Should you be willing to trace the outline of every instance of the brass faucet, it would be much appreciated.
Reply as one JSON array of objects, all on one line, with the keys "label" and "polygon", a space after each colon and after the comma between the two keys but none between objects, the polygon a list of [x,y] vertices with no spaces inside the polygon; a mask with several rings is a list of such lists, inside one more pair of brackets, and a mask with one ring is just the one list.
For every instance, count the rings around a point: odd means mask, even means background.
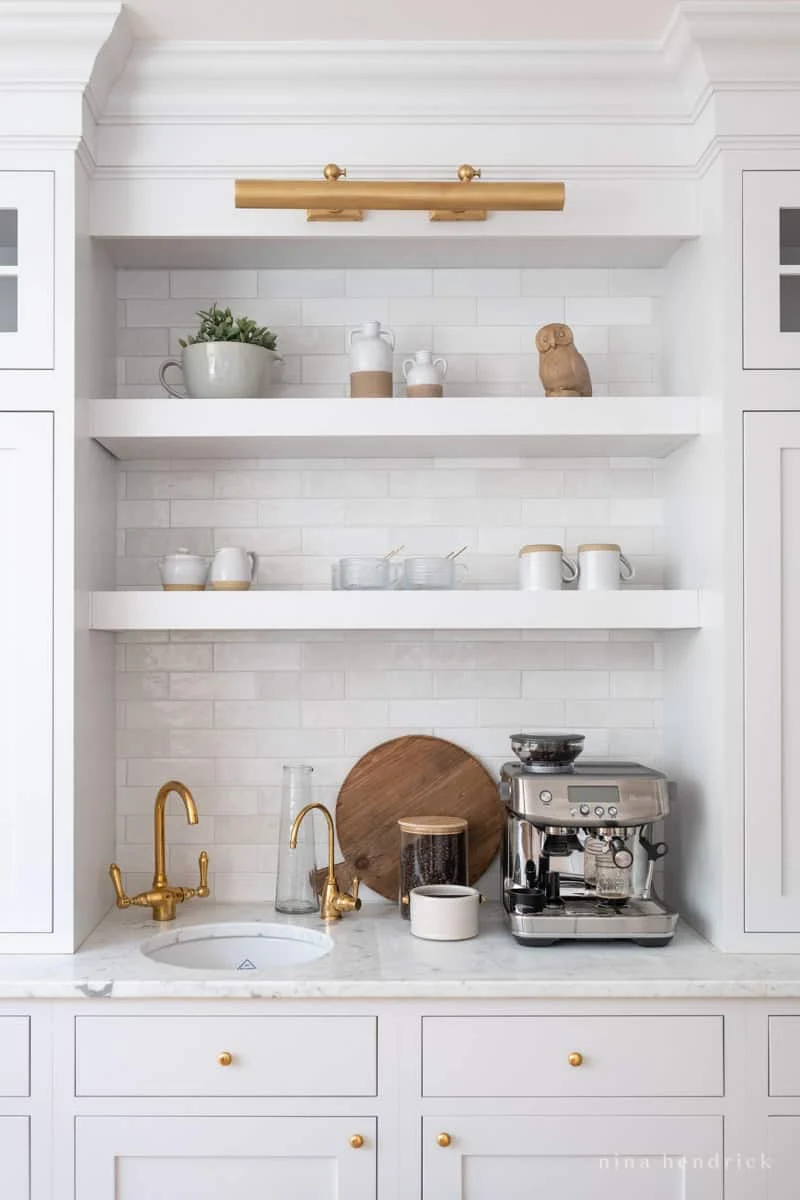
[{"label": "brass faucet", "polygon": [[339,920],[344,912],[358,911],[361,907],[361,901],[358,897],[359,879],[354,877],[352,894],[338,892],[334,864],[334,843],[335,835],[333,819],[328,809],[320,803],[312,803],[304,807],[298,814],[292,826],[289,845],[291,849],[296,849],[297,837],[301,823],[308,813],[316,809],[322,812],[326,820],[328,828],[328,854],[327,877],[323,886],[321,901],[321,920],[326,921]]},{"label": "brass faucet", "polygon": [[157,795],[154,807],[154,853],[155,861],[154,876],[151,890],[132,897],[126,894],[123,887],[120,868],[115,862],[110,865],[109,874],[115,889],[117,907],[124,909],[131,906],[152,907],[152,918],[157,921],[169,921],[175,919],[177,904],[194,897],[204,898],[209,896],[208,877],[208,854],[204,849],[199,856],[199,886],[195,888],[171,887],[166,874],[165,808],[168,795],[174,791],[183,801],[189,825],[198,824],[198,814],[194,799],[189,789],[179,781],[169,781],[162,786]]}]

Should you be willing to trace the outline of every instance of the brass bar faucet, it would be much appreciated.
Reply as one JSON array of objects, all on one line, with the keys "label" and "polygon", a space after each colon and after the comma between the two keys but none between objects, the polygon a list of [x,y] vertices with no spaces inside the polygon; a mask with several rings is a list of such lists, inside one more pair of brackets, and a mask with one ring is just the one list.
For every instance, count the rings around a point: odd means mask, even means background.
[{"label": "brass bar faucet", "polygon": [[315,809],[322,812],[326,820],[328,828],[328,853],[327,876],[322,891],[320,916],[323,921],[339,920],[344,912],[358,911],[361,907],[361,901],[358,897],[359,879],[354,877],[352,894],[338,892],[334,864],[334,847],[335,833],[333,820],[328,809],[320,803],[311,803],[303,808],[298,814],[292,826],[289,844],[291,849],[296,849],[297,839],[300,826],[307,814]]},{"label": "brass bar faucet", "polygon": [[175,792],[183,802],[189,825],[198,824],[198,813],[194,799],[189,789],[179,781],[169,781],[162,786],[156,797],[154,808],[154,876],[151,890],[132,897],[125,894],[120,868],[115,862],[110,865],[109,874],[115,889],[117,907],[124,909],[131,906],[152,907],[152,918],[157,921],[175,920],[177,904],[194,897],[205,898],[209,896],[208,877],[208,854],[204,849],[199,856],[199,886],[195,888],[174,887],[169,884],[166,873],[165,805],[170,792]]}]

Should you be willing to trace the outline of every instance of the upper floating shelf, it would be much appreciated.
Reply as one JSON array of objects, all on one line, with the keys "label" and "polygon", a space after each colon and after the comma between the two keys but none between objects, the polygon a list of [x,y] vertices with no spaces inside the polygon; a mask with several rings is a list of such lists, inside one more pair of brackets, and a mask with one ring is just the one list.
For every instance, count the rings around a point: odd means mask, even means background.
[{"label": "upper floating shelf", "polygon": [[90,401],[90,434],[119,459],[283,458],[587,457],[663,457],[702,432],[702,401],[697,397],[489,398],[452,396],[441,399],[295,399],[173,400],[162,397],[141,399],[97,399]]}]

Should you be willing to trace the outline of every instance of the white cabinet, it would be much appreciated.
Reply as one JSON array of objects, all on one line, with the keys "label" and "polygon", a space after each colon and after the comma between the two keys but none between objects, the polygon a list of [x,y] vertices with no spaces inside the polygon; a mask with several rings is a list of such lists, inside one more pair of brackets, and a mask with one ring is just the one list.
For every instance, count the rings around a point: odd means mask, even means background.
[{"label": "white cabinet", "polygon": [[767,1150],[766,1157],[768,1164],[764,1171],[767,1181],[767,1200],[796,1200],[798,1193],[798,1146],[800,1142],[800,1116],[785,1115],[768,1117]]},{"label": "white cabinet", "polygon": [[743,171],[743,366],[747,369],[800,369],[800,171]]},{"label": "white cabinet", "polygon": [[51,369],[54,363],[54,174],[46,171],[0,171],[0,369]]},{"label": "white cabinet", "polygon": [[53,418],[51,413],[0,413],[0,562],[4,584],[0,589],[0,847],[0,934],[49,932],[52,928],[53,730]]},{"label": "white cabinet", "polygon": [[29,1121],[27,1117],[19,1116],[0,1116],[0,1191],[4,1200],[30,1200],[30,1152]]},{"label": "white cabinet", "polygon": [[748,932],[800,932],[800,412],[774,413],[745,413],[744,440],[744,680],[745,926]]},{"label": "white cabinet", "polygon": [[721,1117],[582,1115],[486,1116],[427,1117],[423,1119],[423,1200],[529,1200],[533,1196],[591,1197],[595,1200],[656,1200],[721,1200],[723,1193],[723,1123]]},{"label": "white cabinet", "polygon": [[[376,1200],[376,1122],[374,1118],[217,1116],[211,1117],[158,1117],[117,1116],[76,1118],[75,1200],[233,1200],[277,1199],[301,1200]],[[360,1136],[364,1143],[358,1147],[351,1146],[351,1138]]]}]

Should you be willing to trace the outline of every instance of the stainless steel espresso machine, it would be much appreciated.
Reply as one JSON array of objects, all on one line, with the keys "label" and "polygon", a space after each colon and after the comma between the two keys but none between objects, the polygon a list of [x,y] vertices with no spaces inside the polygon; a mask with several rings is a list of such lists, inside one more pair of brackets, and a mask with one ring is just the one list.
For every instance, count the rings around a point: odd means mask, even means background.
[{"label": "stainless steel espresso machine", "polygon": [[507,762],[501,770],[500,795],[507,811],[504,845],[504,903],[513,937],[523,946],[547,946],[559,940],[627,939],[646,946],[664,946],[672,939],[678,919],[653,893],[653,875],[656,862],[668,852],[666,843],[653,841],[652,825],[668,814],[669,804],[666,776],[636,763],[603,760],[575,762],[583,749],[584,735],[517,734],[510,739],[520,762]]}]

